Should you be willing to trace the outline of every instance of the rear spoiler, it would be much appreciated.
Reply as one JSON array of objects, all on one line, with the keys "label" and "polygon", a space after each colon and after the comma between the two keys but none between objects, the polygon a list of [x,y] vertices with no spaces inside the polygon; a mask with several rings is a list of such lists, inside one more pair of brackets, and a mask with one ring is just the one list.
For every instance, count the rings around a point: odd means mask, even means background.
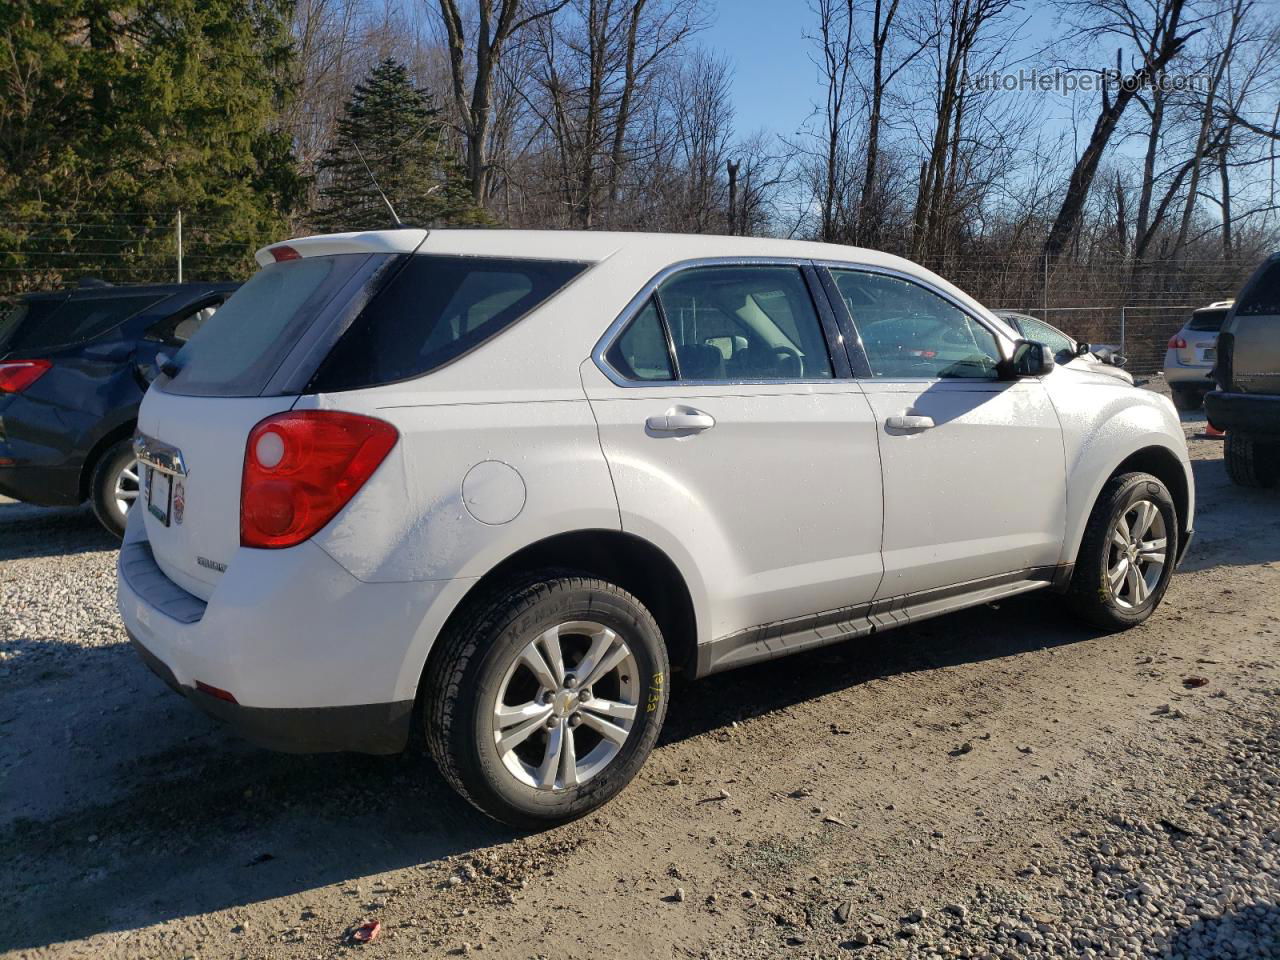
[{"label": "rear spoiler", "polygon": [[274,262],[317,256],[363,253],[383,253],[400,254],[413,253],[427,238],[429,231],[417,228],[405,228],[396,230],[366,231],[308,236],[261,248],[254,254],[259,266],[266,266]]}]

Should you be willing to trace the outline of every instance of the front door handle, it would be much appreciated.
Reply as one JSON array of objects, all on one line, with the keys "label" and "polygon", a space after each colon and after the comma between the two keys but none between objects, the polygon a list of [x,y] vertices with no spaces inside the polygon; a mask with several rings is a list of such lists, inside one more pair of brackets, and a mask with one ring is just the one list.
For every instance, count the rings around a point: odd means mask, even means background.
[{"label": "front door handle", "polygon": [[932,417],[919,415],[899,415],[888,417],[885,422],[886,427],[891,429],[908,430],[923,430],[932,428],[936,425]]},{"label": "front door handle", "polygon": [[658,416],[652,416],[646,419],[646,427],[648,431],[657,433],[698,432],[709,429],[715,425],[715,418],[701,411],[689,410],[690,411],[671,412]]}]

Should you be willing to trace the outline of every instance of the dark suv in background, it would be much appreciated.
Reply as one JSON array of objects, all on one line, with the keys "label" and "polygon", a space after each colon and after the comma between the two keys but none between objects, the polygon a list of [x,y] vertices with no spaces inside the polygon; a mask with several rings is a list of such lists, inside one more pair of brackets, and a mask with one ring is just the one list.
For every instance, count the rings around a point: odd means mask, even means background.
[{"label": "dark suv in background", "polygon": [[1217,346],[1217,362],[1213,374],[1219,389],[1205,396],[1206,415],[1213,426],[1226,431],[1225,460],[1231,480],[1241,486],[1270,487],[1280,481],[1280,252],[1267,259],[1246,283],[1222,325]]},{"label": "dark suv in background", "polygon": [[157,375],[158,356],[174,353],[239,285],[228,283],[198,283],[115,287],[98,283],[62,291],[26,294],[0,304],[0,494],[42,506],[71,506],[91,500],[96,514],[108,531],[122,535],[127,511],[138,494],[138,476],[131,443],[138,407],[149,382]]}]

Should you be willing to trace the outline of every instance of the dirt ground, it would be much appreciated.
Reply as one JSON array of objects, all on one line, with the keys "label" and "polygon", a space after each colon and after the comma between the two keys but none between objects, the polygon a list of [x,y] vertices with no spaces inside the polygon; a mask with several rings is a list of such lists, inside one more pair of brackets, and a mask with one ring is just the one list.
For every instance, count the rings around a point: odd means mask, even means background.
[{"label": "dirt ground", "polygon": [[[603,811],[562,829],[522,836],[488,821],[456,798],[422,757],[280,756],[240,744],[167,689],[136,658],[115,620],[112,545],[85,510],[54,511],[0,501],[0,954],[15,957],[432,957],[462,953],[496,957],[1205,956],[1278,956],[1277,806],[1280,700],[1280,493],[1242,491],[1226,481],[1220,441],[1199,439],[1203,416],[1185,417],[1200,499],[1195,543],[1163,606],[1148,624],[1122,635],[1100,635],[1061,617],[1055,598],[1043,592],[678,688],[661,743],[636,782]],[[347,934],[366,919],[382,924],[374,943],[353,947]]]}]

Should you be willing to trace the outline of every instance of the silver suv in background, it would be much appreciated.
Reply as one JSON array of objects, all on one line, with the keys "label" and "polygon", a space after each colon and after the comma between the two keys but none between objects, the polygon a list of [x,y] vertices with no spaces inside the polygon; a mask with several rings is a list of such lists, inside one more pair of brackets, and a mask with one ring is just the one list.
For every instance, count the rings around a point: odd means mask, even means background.
[{"label": "silver suv in background", "polygon": [[1235,300],[1227,299],[1195,310],[1184,325],[1168,342],[1164,368],[1165,377],[1170,386],[1175,407],[1181,411],[1195,411],[1202,406],[1206,394],[1213,389],[1212,371],[1216,361],[1218,334]]},{"label": "silver suv in background", "polygon": [[1236,485],[1269,488],[1280,482],[1280,253],[1275,253],[1261,265],[1243,287],[1223,325],[1214,373],[1218,388],[1204,398],[1210,424],[1226,432],[1224,456],[1229,477]]}]

